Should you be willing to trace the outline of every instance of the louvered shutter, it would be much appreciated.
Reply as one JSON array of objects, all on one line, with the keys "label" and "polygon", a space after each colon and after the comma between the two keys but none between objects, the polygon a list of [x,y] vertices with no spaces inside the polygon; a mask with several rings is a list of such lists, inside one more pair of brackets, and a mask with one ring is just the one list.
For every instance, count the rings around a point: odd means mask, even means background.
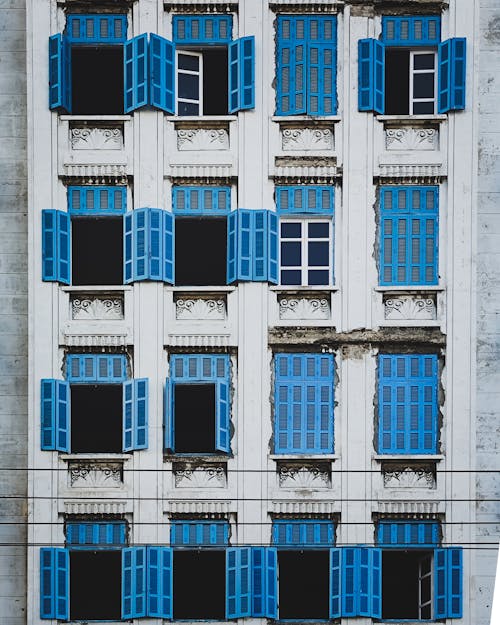
[{"label": "louvered shutter", "polygon": [[285,115],[305,114],[307,110],[306,93],[306,79],[307,47],[306,38],[308,17],[279,16],[276,58],[277,68],[277,98],[276,115]]},{"label": "louvered shutter", "polygon": [[336,80],[336,44],[330,43],[317,43],[309,45],[308,50],[307,87],[307,113],[310,115],[334,115],[337,113]]},{"label": "louvered shutter", "polygon": [[235,547],[226,549],[226,618],[231,619],[251,616],[252,581],[251,568],[251,547]]},{"label": "louvered shutter", "polygon": [[330,618],[341,618],[341,558],[342,550],[339,548],[330,548],[330,610],[329,614]]},{"label": "louvered shutter", "polygon": [[175,278],[175,223],[174,214],[163,210],[163,235],[164,239],[163,244],[163,282],[170,284],[174,284]]},{"label": "louvered shutter", "polygon": [[275,619],[277,618],[278,608],[278,576],[277,553],[277,549],[273,547],[266,547],[264,552],[265,560],[265,592],[264,597],[265,611],[264,616],[268,618]]},{"label": "louvered shutter", "polygon": [[252,210],[239,209],[237,221],[238,234],[237,243],[237,276],[239,280],[252,281]]},{"label": "louvered shutter", "polygon": [[148,104],[148,84],[149,80],[148,67],[148,35],[144,33],[125,42],[124,47],[124,109],[126,114],[136,109]]},{"label": "louvered shutter", "polygon": [[434,615],[436,619],[447,618],[461,618],[463,614],[463,548],[453,547],[452,548],[438,549],[434,549],[434,568],[435,574],[434,584],[435,588]]},{"label": "louvered shutter", "polygon": [[267,281],[268,257],[268,211],[264,210],[256,210],[252,212],[251,236],[252,278],[253,281]]},{"label": "louvered shutter", "polygon": [[64,452],[69,452],[70,444],[70,387],[68,382],[62,380],[50,379],[41,379],[41,450],[56,450]]},{"label": "louvered shutter", "polygon": [[150,85],[149,91],[150,97],[150,104],[165,112],[174,114],[175,110],[175,45],[170,41],[156,34],[152,33],[150,36],[149,49],[149,63],[150,73],[149,77]]},{"label": "louvered shutter", "polygon": [[40,548],[40,615],[41,619],[48,619],[69,620],[69,552],[66,548]]},{"label": "louvered shutter", "polygon": [[253,617],[265,617],[273,619],[277,618],[277,550],[273,547],[251,547],[252,569],[252,606],[251,608]]},{"label": "louvered shutter", "polygon": [[146,547],[130,547],[122,550],[122,619],[129,619],[145,617],[147,610],[147,572]]},{"label": "louvered shutter", "polygon": [[71,113],[71,49],[67,37],[59,33],[49,37],[49,109],[62,109],[64,112]]},{"label": "louvered shutter", "polygon": [[174,387],[169,377],[166,380],[164,392],[164,449],[169,452],[174,453],[175,449],[174,410]]},{"label": "louvered shutter", "polygon": [[382,114],[384,113],[385,99],[385,48],[382,43],[374,39],[363,39],[358,42],[358,107],[360,111],[373,111]]},{"label": "louvered shutter", "polygon": [[228,108],[230,114],[241,110],[253,109],[255,105],[255,38],[252,36],[238,39],[230,43],[228,47],[229,58],[228,73]]},{"label": "louvered shutter", "polygon": [[341,582],[342,592],[342,616],[357,616],[358,564],[358,548],[346,547],[343,549],[341,561],[342,571],[342,578]]},{"label": "louvered shutter", "polygon": [[357,612],[359,616],[365,616],[375,618],[381,618],[381,550],[376,548],[370,548],[360,547],[358,551],[358,608]]},{"label": "louvered shutter", "polygon": [[42,280],[47,281],[56,281],[65,284],[70,284],[70,218],[68,213],[62,211],[50,209],[42,210]]},{"label": "louvered shutter", "polygon": [[134,379],[126,381],[123,385],[123,450],[127,452],[133,450],[146,449],[148,445],[148,379]]},{"label": "louvered shutter", "polygon": [[227,283],[231,284],[237,281],[238,277],[237,265],[238,261],[238,211],[232,211],[227,218]]},{"label": "louvered shutter", "polygon": [[278,260],[278,227],[279,227],[277,214],[271,211],[267,211],[268,217],[268,256],[267,279],[269,283],[276,284],[278,283],[278,273],[279,269]]},{"label": "louvered shutter", "polygon": [[466,85],[466,38],[453,38],[440,43],[438,49],[438,113],[444,113],[453,110],[461,110],[465,108]]},{"label": "louvered shutter", "polygon": [[149,279],[161,281],[163,278],[163,252],[164,230],[163,211],[159,209],[150,208],[147,213],[147,222],[148,227],[147,232],[148,246],[148,265],[147,274]]},{"label": "louvered shutter", "polygon": [[229,411],[230,412],[229,382],[226,380],[218,380],[216,383],[216,435],[215,448],[225,453],[229,453],[230,449]]},{"label": "louvered shutter", "polygon": [[123,233],[123,237],[124,279],[124,283],[128,284],[134,281],[134,276],[133,242],[133,212],[129,212],[124,215],[123,226],[124,228]]},{"label": "louvered shutter", "polygon": [[159,546],[148,546],[147,549],[147,615],[153,617],[171,619],[173,615],[173,551],[171,548]]}]

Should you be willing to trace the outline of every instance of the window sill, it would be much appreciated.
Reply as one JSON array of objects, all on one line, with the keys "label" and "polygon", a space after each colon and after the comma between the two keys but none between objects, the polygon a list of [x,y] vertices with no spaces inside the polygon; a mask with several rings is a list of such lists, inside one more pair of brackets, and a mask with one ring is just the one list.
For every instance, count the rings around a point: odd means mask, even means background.
[{"label": "window sill", "polygon": [[163,457],[164,462],[169,462],[176,463],[174,462],[187,463],[196,463],[205,464],[226,462],[234,457],[232,455],[214,454],[215,455],[203,454],[169,454],[165,453]]},{"label": "window sill", "polygon": [[60,121],[85,121],[89,122],[112,121],[130,121],[133,117],[130,115],[60,115]]},{"label": "window sill", "polygon": [[319,293],[327,291],[331,292],[335,292],[339,290],[339,286],[291,286],[273,286],[269,287],[269,290],[278,292],[295,293],[309,293],[307,292],[315,293]]},{"label": "window sill", "polygon": [[192,292],[211,293],[216,292],[218,293],[223,292],[227,292],[227,293],[235,291],[238,287],[226,285],[224,286],[167,286],[168,290],[175,292],[181,292],[188,293]]},{"label": "window sill", "polygon": [[436,123],[440,123],[447,120],[447,115],[443,114],[434,114],[432,115],[375,115],[375,117],[378,121],[385,122],[395,125],[422,124],[431,122]]},{"label": "window sill", "polygon": [[337,460],[341,457],[336,454],[270,454],[269,457],[271,460],[280,461],[318,461],[322,460],[327,461],[333,461]]},{"label": "window sill", "polygon": [[185,122],[190,124],[205,125],[209,122],[228,122],[235,121],[239,118],[237,115],[217,115],[209,116],[211,115],[201,116],[181,116],[175,115],[173,116],[166,117],[167,121],[173,122],[176,124],[181,124]]},{"label": "window sill", "polygon": [[442,292],[446,290],[446,286],[442,285],[396,285],[394,286],[380,286],[374,287],[374,291],[379,292],[386,293],[393,292],[404,293],[411,292],[409,293],[434,292]]},{"label": "window sill", "polygon": [[438,462],[445,459],[445,456],[442,454],[375,454],[371,457],[375,460],[380,462],[385,461],[400,461],[407,462],[411,461],[420,462],[427,460],[433,462]]},{"label": "window sill", "polygon": [[109,292],[132,291],[134,287],[126,285],[111,286],[101,285],[86,285],[82,286],[69,286],[61,287],[62,292],[102,292],[104,293]]},{"label": "window sill", "polygon": [[61,453],[59,456],[60,459],[64,461],[94,461],[98,462],[117,461],[124,461],[128,460],[132,457],[131,454],[119,453],[101,453],[89,454],[91,453],[73,454]]},{"label": "window sill", "polygon": [[332,122],[337,123],[341,121],[341,117],[337,115],[327,116],[304,115],[300,114],[301,115],[287,116],[279,116],[275,115],[270,118],[274,122],[318,122],[322,123],[327,122]]}]

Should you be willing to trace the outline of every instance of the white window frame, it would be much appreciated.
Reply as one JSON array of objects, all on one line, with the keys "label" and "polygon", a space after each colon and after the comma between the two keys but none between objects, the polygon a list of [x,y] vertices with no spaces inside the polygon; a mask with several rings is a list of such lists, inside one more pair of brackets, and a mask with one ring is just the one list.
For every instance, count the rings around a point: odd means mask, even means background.
[{"label": "white window frame", "polygon": [[[307,286],[320,288],[332,286],[333,282],[333,261],[334,257],[333,236],[333,222],[331,218],[320,217],[314,218],[303,218],[290,216],[286,218],[280,218],[279,223],[279,284],[284,287],[292,289],[296,286]],[[308,256],[308,244],[310,241],[319,242],[328,242],[328,255],[329,261],[328,266],[310,266]],[[282,242],[300,242],[301,244],[301,264],[296,266],[282,266],[281,259],[281,248]],[[307,232],[307,228],[310,223],[327,223],[329,228],[329,233],[327,237],[309,239]],[[328,281],[326,284],[308,285],[308,270],[328,270]],[[298,223],[301,227],[301,235],[300,239],[296,238],[281,237],[281,225],[284,223]],[[300,270],[301,274],[300,284],[296,285],[292,285],[282,284],[281,279],[282,271],[295,271]]]},{"label": "white window frame", "polygon": [[[429,49],[419,49],[417,50],[410,50],[409,55],[409,114],[414,116],[414,105],[416,104],[433,102],[433,110],[432,114],[436,114],[437,94],[437,74],[437,54],[435,50]],[[434,74],[434,98],[414,98],[414,77],[420,74]],[[425,55],[430,55],[432,54],[434,58],[434,65],[433,69],[421,69],[415,70],[414,65],[415,57]]]},{"label": "white window frame", "polygon": [[[190,50],[185,50],[181,49],[176,51],[176,71],[175,75],[176,85],[176,115],[183,117],[179,113],[179,103],[198,104],[198,116],[203,116],[203,51],[198,52]],[[179,79],[181,74],[198,76],[199,95],[198,99],[179,98]],[[179,68],[179,55],[190,56],[198,58],[199,62],[198,67],[198,71],[182,69]]]},{"label": "white window frame", "polygon": [[[422,615],[424,608],[430,607],[430,619],[433,620],[433,609],[434,585],[434,580],[433,554],[432,551],[422,557],[419,562],[418,573],[418,612],[420,620],[430,620],[426,617]],[[430,595],[428,601],[423,601],[422,596],[422,589],[424,580],[430,577]]]}]

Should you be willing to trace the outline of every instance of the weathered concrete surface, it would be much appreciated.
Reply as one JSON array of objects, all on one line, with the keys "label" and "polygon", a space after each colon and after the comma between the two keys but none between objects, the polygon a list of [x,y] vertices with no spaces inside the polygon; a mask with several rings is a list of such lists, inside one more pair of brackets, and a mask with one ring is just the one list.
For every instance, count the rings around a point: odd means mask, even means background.
[{"label": "weathered concrete surface", "polygon": [[27,431],[27,210],[26,109],[26,51],[25,0],[0,0],[0,321],[0,585],[0,622],[4,625],[24,625],[26,621],[26,501]]},{"label": "weathered concrete surface", "polygon": [[[496,543],[500,537],[500,515],[498,501],[500,497],[500,481],[497,476],[500,465],[500,366],[500,126],[500,3],[489,0],[480,0],[479,146],[477,253],[477,389],[476,407],[477,455],[477,521],[475,541],[479,543]],[[476,551],[477,575],[476,581],[477,625],[489,625],[494,577],[496,564],[496,551]]]}]

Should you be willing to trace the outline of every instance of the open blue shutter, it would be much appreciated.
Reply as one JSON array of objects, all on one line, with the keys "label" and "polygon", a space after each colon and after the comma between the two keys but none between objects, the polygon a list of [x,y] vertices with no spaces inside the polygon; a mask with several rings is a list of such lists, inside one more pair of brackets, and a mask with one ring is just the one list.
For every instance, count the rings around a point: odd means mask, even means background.
[{"label": "open blue shutter", "polygon": [[466,52],[466,40],[463,38],[453,38],[440,43],[438,49],[438,113],[443,113],[453,110],[461,110],[465,108]]},{"label": "open blue shutter", "polygon": [[252,211],[244,209],[238,209],[238,221],[237,225],[238,231],[237,254],[237,279],[248,281],[252,281]]},{"label": "open blue shutter", "polygon": [[133,448],[133,414],[134,410],[133,401],[133,380],[128,380],[123,385],[123,451],[131,451]]},{"label": "open blue shutter", "polygon": [[462,548],[455,548],[436,549],[434,552],[435,590],[435,596],[434,615],[436,619],[443,618],[461,618],[463,609],[462,606],[462,578],[463,574],[462,569]]},{"label": "open blue shutter", "polygon": [[381,585],[382,581],[381,574],[381,550],[376,548],[368,548],[362,547],[358,549],[358,582],[357,586],[358,590],[358,615],[376,618],[381,618]]},{"label": "open blue shutter", "polygon": [[65,452],[69,452],[70,410],[70,387],[68,382],[62,380],[48,379],[41,379],[41,450],[56,450]]},{"label": "open blue shutter", "polygon": [[268,265],[267,272],[268,272],[267,281],[273,284],[278,284],[278,272],[279,268],[278,263],[278,217],[276,213],[272,211],[268,211]]},{"label": "open blue shutter", "polygon": [[70,217],[68,213],[60,211],[56,211],[57,229],[57,234],[58,240],[57,244],[58,250],[58,281],[64,284],[70,284]]},{"label": "open blue shutter", "polygon": [[59,451],[69,452],[70,448],[70,386],[67,381],[59,380],[55,380],[56,402],[56,426],[55,449]]},{"label": "open blue shutter", "polygon": [[66,548],[40,548],[40,617],[43,619],[50,619],[69,620],[69,553]]},{"label": "open blue shutter", "polygon": [[341,617],[341,556],[342,550],[339,548],[330,548],[330,611],[329,615],[331,619]]},{"label": "open blue shutter", "polygon": [[147,580],[148,584],[147,591],[147,615],[153,617],[168,619],[172,619],[173,613],[173,551],[171,548],[159,546],[147,546],[147,563],[148,571]]},{"label": "open blue shutter", "polygon": [[130,547],[122,550],[122,619],[128,619],[146,617],[147,578],[146,555],[146,547]]},{"label": "open blue shutter", "polygon": [[147,238],[148,242],[148,278],[152,280],[157,280],[161,281],[163,278],[163,261],[164,223],[163,216],[164,210],[152,208],[148,210],[147,216],[148,234]]},{"label": "open blue shutter", "polygon": [[65,284],[70,284],[70,217],[68,213],[62,211],[50,209],[42,210],[42,280],[47,281],[56,281]]},{"label": "open blue shutter", "polygon": [[229,384],[227,380],[218,380],[216,383],[216,437],[215,448],[221,451],[229,454],[230,448],[229,414],[230,410]]},{"label": "open blue shutter", "polygon": [[435,589],[434,594],[434,618],[439,619],[446,618],[447,614],[447,549],[434,549],[434,573],[435,577],[434,582]]},{"label": "open blue shutter", "polygon": [[307,80],[308,88],[307,103],[308,101],[307,112],[310,115],[335,115],[337,111],[336,84],[336,48],[334,43],[315,43],[309,45],[308,52],[308,57]]},{"label": "open blue shutter", "polygon": [[174,284],[175,278],[175,221],[174,216],[171,212],[163,211],[163,234],[164,238],[163,245],[163,281],[170,284]]},{"label": "open blue shutter", "polygon": [[268,211],[264,210],[256,210],[252,212],[251,254],[252,256],[252,281],[267,281],[268,251]]},{"label": "open blue shutter", "polygon": [[229,44],[228,88],[228,109],[230,113],[254,108],[255,104],[255,38],[252,36],[237,39]]},{"label": "open blue shutter", "polygon": [[258,617],[277,618],[277,550],[273,547],[254,547],[251,549],[252,565],[252,599],[251,616]]},{"label": "open blue shutter", "polygon": [[175,449],[174,418],[174,400],[173,385],[169,377],[166,380],[164,392],[164,450],[174,453]]},{"label": "open blue shutter", "polygon": [[148,71],[148,35],[145,33],[126,41],[124,48],[124,109],[126,114],[136,109],[148,104],[148,84],[149,80]]},{"label": "open blue shutter", "polygon": [[71,49],[67,37],[59,33],[49,37],[49,109],[62,109],[71,114]]},{"label": "open blue shutter", "polygon": [[264,614],[267,618],[276,619],[278,611],[278,577],[277,554],[277,549],[273,547],[266,547],[265,550],[265,601],[265,612]]},{"label": "open blue shutter", "polygon": [[358,42],[358,107],[360,111],[373,111],[379,113],[384,113],[385,102],[385,88],[384,84],[385,78],[385,48],[382,43],[374,39],[363,39]]},{"label": "open blue shutter", "polygon": [[251,570],[251,547],[236,547],[226,549],[226,586],[227,590],[226,603],[226,618],[231,619],[251,616],[252,579]]},{"label": "open blue shutter", "polygon": [[358,572],[358,548],[346,547],[343,550],[341,562],[342,568],[342,578],[341,582],[342,592],[342,616],[357,616]]},{"label": "open blue shutter", "polygon": [[171,41],[152,33],[150,37],[149,51],[150,55],[150,104],[168,113],[175,113],[175,46]]},{"label": "open blue shutter", "polygon": [[133,269],[133,280],[143,280],[148,278],[148,231],[147,217],[149,209],[135,209],[132,214],[132,222],[133,226],[132,237]]},{"label": "open blue shutter", "polygon": [[124,215],[123,224],[123,248],[124,268],[123,275],[124,283],[127,284],[133,282],[134,278],[133,247],[133,212],[128,212]]},{"label": "open blue shutter", "polygon": [[123,385],[123,451],[129,451],[148,448],[148,379],[134,379],[126,381]]},{"label": "open blue shutter", "polygon": [[308,18],[303,16],[298,17],[290,16],[278,16],[277,56],[276,60],[277,68],[277,100],[276,115],[285,115],[306,114],[306,95],[305,91],[307,51],[306,44],[306,34],[308,22]]},{"label": "open blue shutter", "polygon": [[238,247],[238,211],[232,211],[227,218],[227,283],[230,284],[237,281],[237,269]]}]

